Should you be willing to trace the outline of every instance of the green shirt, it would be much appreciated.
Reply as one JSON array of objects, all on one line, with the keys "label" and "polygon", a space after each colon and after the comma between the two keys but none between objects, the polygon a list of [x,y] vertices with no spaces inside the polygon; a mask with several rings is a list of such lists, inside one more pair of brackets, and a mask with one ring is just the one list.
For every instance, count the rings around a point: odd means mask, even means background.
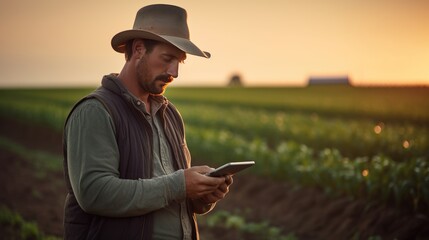
[{"label": "green shirt", "polygon": [[173,167],[171,150],[165,137],[161,122],[157,114],[162,103],[155,97],[151,97],[151,104],[152,114],[147,113],[144,104],[141,104],[141,111],[152,126],[153,136],[153,168],[154,178],[134,180],[119,178],[119,151],[116,143],[114,123],[107,111],[99,101],[94,99],[87,100],[80,104],[71,115],[65,130],[68,146],[68,167],[71,184],[77,200],[82,209],[89,213],[109,217],[126,217],[143,215],[154,211],[154,228],[153,235],[154,239],[191,239],[192,229],[185,203],[186,195],[184,170],[175,171]]}]

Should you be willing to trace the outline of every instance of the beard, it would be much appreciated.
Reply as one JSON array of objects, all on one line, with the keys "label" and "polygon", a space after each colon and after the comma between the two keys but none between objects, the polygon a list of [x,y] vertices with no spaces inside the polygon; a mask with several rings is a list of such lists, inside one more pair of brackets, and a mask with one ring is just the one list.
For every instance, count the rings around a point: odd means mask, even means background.
[{"label": "beard", "polygon": [[139,60],[139,62],[137,68],[138,68],[137,73],[138,82],[140,87],[145,91],[153,95],[162,95],[165,91],[168,85],[173,81],[173,77],[167,74],[163,74],[155,76],[150,72],[150,69],[148,65],[146,55]]}]

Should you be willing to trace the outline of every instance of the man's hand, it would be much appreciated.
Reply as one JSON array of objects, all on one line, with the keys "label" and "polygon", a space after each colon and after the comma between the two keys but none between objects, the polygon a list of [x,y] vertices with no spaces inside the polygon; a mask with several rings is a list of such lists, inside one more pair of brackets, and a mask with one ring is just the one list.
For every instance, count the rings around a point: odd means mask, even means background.
[{"label": "man's hand", "polygon": [[206,196],[201,197],[200,200],[201,201],[207,204],[211,204],[215,203],[220,200],[224,198],[229,191],[229,186],[233,183],[233,179],[232,176],[228,175],[229,176],[222,177],[218,177],[219,179],[223,179],[223,183],[213,192],[205,195]]},{"label": "man's hand", "polygon": [[[216,196],[222,196],[222,191],[228,190],[225,182],[225,178],[217,178],[206,176],[205,174],[213,170],[213,169],[207,166],[196,166],[184,170],[186,189],[186,194],[187,198],[194,199],[198,199],[203,197],[209,195],[216,193]],[[218,189],[221,188],[222,190]]]}]

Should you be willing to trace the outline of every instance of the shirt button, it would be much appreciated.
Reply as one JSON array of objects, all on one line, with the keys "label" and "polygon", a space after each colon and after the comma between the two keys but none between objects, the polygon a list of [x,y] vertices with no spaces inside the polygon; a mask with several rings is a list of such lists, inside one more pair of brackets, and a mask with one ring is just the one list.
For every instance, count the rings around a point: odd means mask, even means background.
[{"label": "shirt button", "polygon": [[142,104],[140,103],[142,102],[138,101],[135,103],[139,106]]}]

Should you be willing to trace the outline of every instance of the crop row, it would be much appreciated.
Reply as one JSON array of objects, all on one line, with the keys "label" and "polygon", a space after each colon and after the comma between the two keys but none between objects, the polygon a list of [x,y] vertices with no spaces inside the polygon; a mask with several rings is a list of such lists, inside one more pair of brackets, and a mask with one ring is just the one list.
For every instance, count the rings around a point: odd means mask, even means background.
[{"label": "crop row", "polygon": [[343,194],[378,201],[388,202],[418,210],[427,211],[429,206],[429,168],[428,159],[423,157],[407,159],[407,161],[400,162],[394,161],[384,155],[376,155],[372,157],[360,157],[352,159],[342,156],[339,150],[334,148],[327,148],[317,152],[305,145],[290,141],[281,142],[273,148],[268,146],[266,142],[259,138],[249,140],[243,137],[224,130],[220,131],[213,129],[203,129],[188,127],[188,143],[194,158],[208,160],[220,165],[226,161],[255,160],[257,165],[251,170],[261,175],[277,179],[290,181],[300,185],[322,187],[327,192],[333,194]]},{"label": "crop row", "polygon": [[326,148],[333,148],[340,149],[343,154],[348,157],[373,156],[380,154],[385,155],[396,161],[405,161],[410,158],[423,156],[429,154],[429,128],[420,125],[376,122],[369,120],[342,119],[337,117],[331,118],[320,116],[316,113],[311,114],[293,113],[282,111],[269,111],[258,109],[252,109],[236,107],[229,107],[211,106],[199,104],[178,105],[188,125],[196,126],[202,128],[224,130],[243,136],[247,139],[261,138],[270,146],[274,146],[283,141],[292,141],[305,144],[314,149],[320,151]]}]

